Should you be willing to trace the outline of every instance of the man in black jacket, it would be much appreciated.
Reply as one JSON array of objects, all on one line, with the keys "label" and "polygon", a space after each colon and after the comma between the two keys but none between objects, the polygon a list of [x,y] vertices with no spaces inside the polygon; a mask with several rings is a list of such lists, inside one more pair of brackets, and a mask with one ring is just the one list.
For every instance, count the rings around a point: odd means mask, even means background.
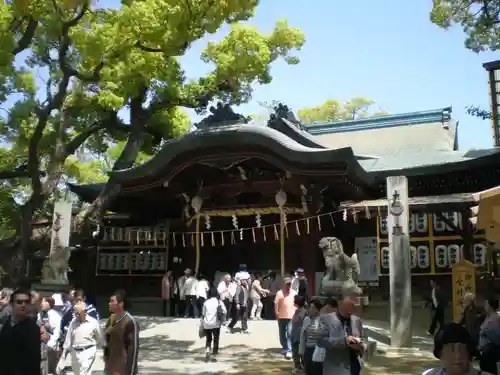
[{"label": "man in black jacket", "polygon": [[29,317],[29,309],[31,302],[30,290],[18,289],[12,293],[10,299],[11,309],[12,313],[0,328],[0,363],[2,367],[1,372],[7,375],[41,375],[41,336],[40,329],[35,320]]},{"label": "man in black jacket", "polygon": [[445,300],[439,286],[435,280],[430,280],[430,285],[432,289],[430,299],[430,304],[433,311],[433,315],[430,327],[429,328],[428,334],[432,336],[437,333],[437,328],[439,324],[439,329],[442,329],[444,327],[445,311]]}]

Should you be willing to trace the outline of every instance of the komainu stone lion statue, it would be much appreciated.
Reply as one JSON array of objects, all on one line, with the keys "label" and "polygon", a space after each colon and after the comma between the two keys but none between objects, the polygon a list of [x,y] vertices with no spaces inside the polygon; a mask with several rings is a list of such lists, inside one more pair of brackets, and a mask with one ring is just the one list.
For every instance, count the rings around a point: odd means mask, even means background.
[{"label": "komainu stone lion statue", "polygon": [[324,237],[319,242],[319,247],[322,251],[325,262],[325,275],[322,280],[321,285],[321,295],[340,297],[350,295],[360,295],[362,292],[357,283],[358,277],[360,273],[360,266],[357,258],[357,254],[354,254],[350,257],[344,253],[341,241],[335,237]]},{"label": "komainu stone lion statue", "polygon": [[45,259],[43,263],[42,274],[42,283],[53,284],[68,284],[68,277],[67,272],[70,271],[69,266],[69,261],[71,254],[68,250],[60,247],[57,251],[55,251]]}]

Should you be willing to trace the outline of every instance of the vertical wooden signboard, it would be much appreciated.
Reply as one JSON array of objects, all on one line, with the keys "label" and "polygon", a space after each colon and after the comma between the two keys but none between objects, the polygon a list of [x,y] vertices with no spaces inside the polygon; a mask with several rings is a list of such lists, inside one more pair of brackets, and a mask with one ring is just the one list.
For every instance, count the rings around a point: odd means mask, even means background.
[{"label": "vertical wooden signboard", "polygon": [[463,297],[468,293],[476,294],[476,270],[474,264],[464,260],[456,263],[452,266],[452,291],[453,295],[452,299],[453,317],[454,321],[458,321],[462,314],[464,306],[463,305]]}]

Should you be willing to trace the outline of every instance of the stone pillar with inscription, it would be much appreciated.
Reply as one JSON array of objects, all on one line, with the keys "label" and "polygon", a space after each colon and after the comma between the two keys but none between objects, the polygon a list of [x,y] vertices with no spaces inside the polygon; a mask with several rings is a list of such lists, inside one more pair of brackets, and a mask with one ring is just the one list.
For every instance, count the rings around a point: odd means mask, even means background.
[{"label": "stone pillar with inscription", "polygon": [[409,236],[409,220],[408,187],[407,178],[404,176],[387,177],[388,221],[389,253],[390,303],[390,314],[391,346],[395,348],[400,348],[411,347],[412,339],[412,307],[411,284],[411,260]]},{"label": "stone pillar with inscription", "polygon": [[452,298],[453,318],[454,321],[458,321],[461,317],[464,309],[464,296],[469,293],[476,294],[476,269],[474,264],[465,260],[463,260],[458,263],[453,264],[452,269],[452,290],[453,294]]}]

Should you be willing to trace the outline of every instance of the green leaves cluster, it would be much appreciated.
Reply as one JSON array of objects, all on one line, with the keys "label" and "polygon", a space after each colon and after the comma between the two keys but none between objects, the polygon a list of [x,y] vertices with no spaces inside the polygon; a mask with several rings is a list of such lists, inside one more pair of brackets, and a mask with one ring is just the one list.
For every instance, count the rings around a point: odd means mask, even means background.
[{"label": "green leaves cluster", "polygon": [[475,52],[479,52],[488,50],[495,51],[500,49],[500,0],[434,0],[430,18],[433,23],[445,29],[447,29],[454,25],[458,25],[463,29],[467,36],[465,42],[465,47]]},{"label": "green leaves cluster", "polygon": [[313,124],[317,122],[348,120],[372,116],[381,116],[389,114],[383,111],[372,111],[376,101],[362,97],[355,97],[343,103],[335,99],[330,99],[317,106],[303,108],[298,111],[298,116],[303,124]]},{"label": "green leaves cluster", "polygon": [[[62,181],[104,182],[110,169],[128,168],[149,158],[168,140],[187,132],[192,124],[183,108],[191,108],[202,113],[211,101],[218,100],[239,104],[251,98],[253,84],[271,83],[270,65],[280,57],[290,64],[299,63],[295,53],[305,42],[304,34],[283,20],[277,22],[274,31],[266,35],[254,27],[241,23],[252,18],[259,0],[123,0],[121,8],[97,8],[88,0],[14,0],[0,4],[0,106],[9,101],[8,113],[0,121],[0,139],[13,154],[26,162],[27,171],[9,182],[12,189],[5,196],[14,196],[16,191],[23,191],[27,197],[23,206],[33,213],[59,188]],[[228,22],[232,29],[220,42],[209,42],[199,58],[213,68],[208,75],[194,79],[187,78],[179,58],[191,52],[190,47],[192,43],[218,30]],[[119,111],[128,111],[130,120],[125,121],[118,115]],[[46,172],[42,178],[40,171]]]}]

